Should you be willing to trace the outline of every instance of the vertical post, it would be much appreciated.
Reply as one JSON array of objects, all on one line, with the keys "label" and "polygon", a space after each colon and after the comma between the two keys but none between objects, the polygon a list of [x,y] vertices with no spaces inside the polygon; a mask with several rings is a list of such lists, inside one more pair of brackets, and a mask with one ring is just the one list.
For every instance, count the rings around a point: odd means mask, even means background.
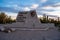
[{"label": "vertical post", "polygon": [[59,18],[58,16],[58,20],[59,22]]}]

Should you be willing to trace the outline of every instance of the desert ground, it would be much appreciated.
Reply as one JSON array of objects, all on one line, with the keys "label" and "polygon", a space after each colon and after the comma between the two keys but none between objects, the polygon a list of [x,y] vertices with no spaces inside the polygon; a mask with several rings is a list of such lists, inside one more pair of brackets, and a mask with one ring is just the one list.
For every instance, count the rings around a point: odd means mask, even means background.
[{"label": "desert ground", "polygon": [[[3,32],[0,32],[0,40],[60,40],[60,32],[56,29],[55,28],[46,30],[40,30],[38,29],[39,30],[35,29],[30,30],[32,29],[26,30],[28,29],[24,30],[23,31],[23,27],[22,30],[17,30],[14,32],[7,33]],[[0,26],[2,26],[1,24]]]}]

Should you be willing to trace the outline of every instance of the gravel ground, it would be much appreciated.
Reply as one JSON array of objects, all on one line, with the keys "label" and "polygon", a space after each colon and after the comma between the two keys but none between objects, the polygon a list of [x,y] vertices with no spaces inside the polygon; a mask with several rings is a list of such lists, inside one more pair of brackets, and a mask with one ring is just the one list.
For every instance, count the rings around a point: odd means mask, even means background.
[{"label": "gravel ground", "polygon": [[9,33],[1,32],[0,33],[0,40],[60,40],[60,32],[55,29],[51,29],[47,30],[17,30],[14,32]]}]

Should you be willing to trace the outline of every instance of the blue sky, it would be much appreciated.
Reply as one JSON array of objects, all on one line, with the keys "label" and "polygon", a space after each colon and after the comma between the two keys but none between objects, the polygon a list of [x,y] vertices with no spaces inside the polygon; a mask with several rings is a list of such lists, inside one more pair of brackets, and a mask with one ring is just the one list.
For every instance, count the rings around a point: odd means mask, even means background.
[{"label": "blue sky", "polygon": [[33,9],[37,10],[37,14],[40,15],[44,14],[48,15],[59,16],[60,18],[60,0],[0,0],[0,12],[4,12],[10,16],[14,17],[12,18],[16,17],[17,13],[20,11],[26,11],[33,10]]}]

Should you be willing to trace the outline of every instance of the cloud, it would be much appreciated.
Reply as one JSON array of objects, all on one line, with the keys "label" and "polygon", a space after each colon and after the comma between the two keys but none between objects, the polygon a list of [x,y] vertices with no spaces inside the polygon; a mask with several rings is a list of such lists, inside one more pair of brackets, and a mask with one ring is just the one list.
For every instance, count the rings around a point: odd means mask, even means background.
[{"label": "cloud", "polygon": [[38,18],[43,17],[42,15],[37,15]]},{"label": "cloud", "polygon": [[47,0],[41,0],[42,4],[43,3],[47,2]]},{"label": "cloud", "polygon": [[11,4],[15,2],[10,1],[9,3]]},{"label": "cloud", "polygon": [[54,7],[59,6],[60,6],[60,2],[57,3],[52,6],[56,6]]},{"label": "cloud", "polygon": [[[2,10],[3,12],[5,8],[6,11],[12,12],[13,11],[16,12],[17,10],[17,12],[21,10],[27,11],[35,9],[38,11],[39,11],[40,14],[46,13],[45,12],[48,14],[52,14],[50,13],[55,14],[56,11],[56,15],[58,13],[59,15],[60,7],[60,2],[54,2],[58,0],[36,0],[38,1],[34,0],[28,0],[30,1],[25,0],[27,1],[21,0],[17,0],[19,1],[13,0],[15,1],[8,1],[10,2],[6,1],[7,2],[0,4],[2,5],[1,8],[3,6],[4,8],[6,5],[7,9],[9,7],[8,11],[5,7],[3,10]],[[23,2],[24,2],[24,3],[23,4]],[[0,10],[1,10],[1,9],[0,8]],[[12,10],[12,9],[13,9],[14,10]],[[54,11],[53,12],[53,10],[54,10]],[[42,13],[41,12],[42,10]]]},{"label": "cloud", "polygon": [[15,4],[10,4],[6,5],[6,7],[17,7],[19,5]]},{"label": "cloud", "polygon": [[13,5],[14,9],[19,10],[21,9],[21,7],[17,5]]},{"label": "cloud", "polygon": [[49,9],[47,10],[51,9],[54,9],[54,7],[50,6],[45,6],[41,8],[44,9]]},{"label": "cloud", "polygon": [[12,8],[16,10],[20,10],[22,8],[16,4],[11,4],[13,5],[6,5],[6,7]]},{"label": "cloud", "polygon": [[42,9],[53,10],[54,10],[57,11],[55,10],[60,11],[60,6],[55,6],[57,7],[51,6],[44,6],[46,7],[42,7]]},{"label": "cloud", "polygon": [[30,11],[30,8],[28,7],[23,8],[24,11]]},{"label": "cloud", "polygon": [[23,7],[22,6],[23,11],[28,11],[32,10],[37,9],[39,5],[38,4],[34,4],[32,5],[28,7],[29,6]]},{"label": "cloud", "polygon": [[[56,3],[52,5],[49,5],[42,7],[41,8],[42,11],[39,12],[46,14],[47,15],[51,15],[60,17],[60,6],[56,6],[59,5],[60,5],[60,3]],[[55,10],[53,11],[47,11],[49,10]]]},{"label": "cloud", "polygon": [[52,9],[50,10],[60,11],[60,3],[56,3],[52,5],[46,5],[48,6],[41,7],[41,9],[45,9],[49,10]]},{"label": "cloud", "polygon": [[41,12],[47,15],[50,15],[60,17],[60,11],[54,11],[50,12],[46,11],[43,11]]},{"label": "cloud", "polygon": [[55,16],[60,17],[60,11],[56,11],[50,12],[46,11],[41,13],[45,13],[47,15],[51,15]]},{"label": "cloud", "polygon": [[10,9],[13,9],[12,12],[13,11],[16,10],[17,12],[20,11],[29,11],[35,9],[37,9],[39,5],[37,4],[31,4],[33,5],[23,7],[16,4],[11,4],[13,5],[6,5],[6,9],[7,8],[11,8],[9,9],[7,11],[7,12],[10,11],[12,10],[10,10]]},{"label": "cloud", "polygon": [[4,13],[7,14],[9,17],[10,15],[12,19],[16,19],[17,15],[17,13],[7,12]]},{"label": "cloud", "polygon": [[34,9],[38,8],[39,4],[34,4],[30,7]]}]

